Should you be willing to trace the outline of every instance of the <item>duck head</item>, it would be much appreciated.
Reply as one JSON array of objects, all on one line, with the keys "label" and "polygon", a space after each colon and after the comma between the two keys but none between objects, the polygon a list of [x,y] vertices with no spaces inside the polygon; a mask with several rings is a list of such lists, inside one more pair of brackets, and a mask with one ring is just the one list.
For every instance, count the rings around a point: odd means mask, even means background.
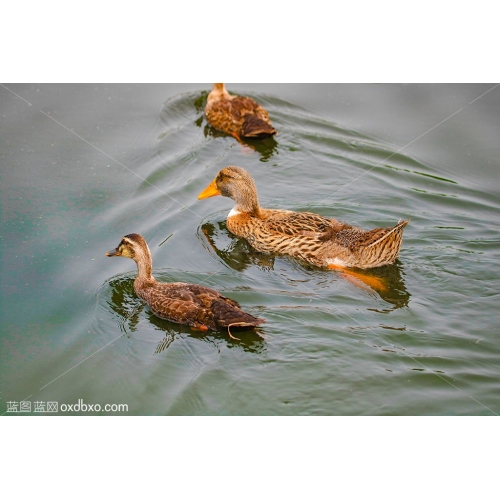
[{"label": "duck head", "polygon": [[138,267],[139,275],[147,277],[151,276],[152,260],[149,248],[144,238],[140,234],[132,233],[123,237],[118,247],[113,250],[107,252],[105,255],[109,257],[121,256],[129,258],[135,261]]},{"label": "duck head", "polygon": [[259,205],[257,193],[254,181],[248,172],[241,167],[233,166],[228,166],[220,171],[210,185],[197,196],[199,200],[214,196],[220,195],[231,198],[235,203],[234,209],[239,212],[247,213],[259,216]]}]

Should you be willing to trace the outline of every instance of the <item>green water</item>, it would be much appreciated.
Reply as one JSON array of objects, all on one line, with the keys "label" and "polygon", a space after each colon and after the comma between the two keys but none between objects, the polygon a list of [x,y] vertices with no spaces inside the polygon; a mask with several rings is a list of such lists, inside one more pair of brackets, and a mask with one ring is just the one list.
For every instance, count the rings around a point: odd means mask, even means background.
[{"label": "green water", "polygon": [[[202,114],[209,84],[119,85],[53,85],[7,84],[0,86],[1,255],[0,413],[9,414],[10,402],[31,401],[33,416],[35,403],[58,402],[59,414],[88,414],[81,411],[60,411],[62,404],[128,404],[128,411],[99,411],[92,414],[163,415],[491,415],[500,413],[500,351],[498,314],[500,90],[492,85],[280,85],[228,84],[228,89],[250,95],[266,106],[279,133],[275,138],[245,146],[209,128]],[[197,196],[222,167],[233,164],[247,169],[254,177],[262,206],[315,212],[367,228],[393,225],[400,219],[410,218],[398,263],[368,273],[390,283],[385,292],[361,289],[337,273],[308,268],[293,260],[260,254],[228,232],[224,221],[232,201],[221,197],[198,201]],[[205,334],[155,318],[132,291],[136,265],[129,259],[108,259],[103,255],[131,231],[141,233],[150,245],[156,279],[203,283],[239,301],[245,310],[267,320],[258,332],[245,332],[232,341],[224,332]]]}]

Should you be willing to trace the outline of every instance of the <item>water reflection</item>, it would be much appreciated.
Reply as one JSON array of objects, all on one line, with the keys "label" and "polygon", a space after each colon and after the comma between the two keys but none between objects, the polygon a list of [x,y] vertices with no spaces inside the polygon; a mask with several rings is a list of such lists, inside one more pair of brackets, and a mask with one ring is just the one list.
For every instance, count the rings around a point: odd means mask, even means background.
[{"label": "water reflection", "polygon": [[368,270],[357,270],[361,274],[367,274],[380,280],[386,286],[382,289],[376,290],[380,297],[385,301],[393,305],[390,310],[385,309],[376,312],[388,312],[391,310],[407,306],[409,302],[411,295],[406,288],[404,278],[405,274],[403,264],[398,259],[394,264]]},{"label": "water reflection", "polygon": [[197,234],[202,244],[210,253],[215,252],[223,262],[230,268],[238,271],[242,271],[253,265],[268,271],[274,269],[274,255],[261,253],[252,248],[244,239],[235,236],[227,230],[226,221],[217,221],[215,222],[206,222],[198,227]]},{"label": "water reflection", "polygon": [[[254,151],[260,154],[260,161],[265,162],[269,161],[277,151],[278,143],[273,136],[263,139],[255,139],[243,138],[238,141],[241,145],[245,154],[245,148],[250,152]],[[230,135],[215,129],[208,124],[205,124],[203,131],[205,137],[233,137]],[[201,120],[199,127],[203,120],[203,116],[199,119]]]},{"label": "water reflection", "polygon": [[120,276],[109,281],[111,292],[110,301],[108,298],[107,302],[112,311],[120,318],[120,328],[125,334],[136,331],[139,320],[139,316],[145,305],[137,297],[133,288],[134,279],[126,276]]},{"label": "water reflection", "polygon": [[[175,324],[159,318],[147,311],[147,316],[151,324],[155,326],[155,330],[165,332],[165,335],[158,344],[153,354],[158,354],[165,351],[176,339],[191,338],[195,339],[215,345],[220,353],[219,345],[224,342],[227,347],[238,347],[248,352],[259,353],[264,352],[265,344],[262,329],[258,328],[254,331],[250,330],[240,331],[236,332],[239,340],[234,340],[229,337],[226,332],[209,332],[193,329],[188,326]],[[237,329],[230,329],[234,333]]]},{"label": "water reflection", "polygon": [[193,338],[214,344],[224,341],[228,347],[238,347],[248,352],[259,353],[265,351],[265,343],[263,338],[264,332],[261,327],[254,330],[241,330],[236,327],[231,327],[231,333],[237,335],[238,339],[231,339],[226,332],[210,332],[198,330],[185,325],[178,324],[159,318],[152,313],[135,293],[133,286],[135,277],[125,276],[120,276],[107,281],[112,295],[106,301],[110,308],[119,318],[120,329],[128,336],[136,331],[143,311],[155,330],[165,332],[165,336],[161,340],[156,347],[153,354],[159,354],[165,351],[176,339]]},{"label": "water reflection", "polygon": [[[204,110],[207,102],[207,98],[209,93],[209,91],[202,91],[194,100],[194,104],[196,112],[199,113],[203,113],[204,115]],[[200,117],[203,118],[203,115]]]},{"label": "water reflection", "polygon": [[[227,229],[225,221],[206,221],[199,226],[197,233],[204,247],[211,253],[215,253],[227,267],[241,272],[250,267],[255,266],[266,271],[274,270],[275,255],[261,253],[254,249],[245,240],[235,236]],[[361,289],[375,292],[385,301],[392,305],[392,309],[384,309],[376,312],[387,312],[391,310],[407,306],[411,295],[407,290],[405,285],[403,265],[398,259],[394,264],[367,270],[363,269],[349,270],[334,273]],[[322,271],[310,265],[301,263],[301,267],[315,273],[331,273],[334,271]]]}]

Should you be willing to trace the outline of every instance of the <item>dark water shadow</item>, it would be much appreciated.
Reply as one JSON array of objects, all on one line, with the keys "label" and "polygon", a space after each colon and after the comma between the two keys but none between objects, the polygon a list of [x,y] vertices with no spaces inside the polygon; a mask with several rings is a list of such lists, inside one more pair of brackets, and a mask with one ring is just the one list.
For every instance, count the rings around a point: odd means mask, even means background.
[{"label": "dark water shadow", "polygon": [[226,267],[238,271],[242,271],[252,266],[256,266],[269,271],[274,269],[275,256],[271,254],[265,254],[257,251],[250,246],[246,240],[235,236],[227,230],[226,221],[217,221],[213,223],[207,221],[199,226],[197,230],[197,235],[205,249],[210,253],[215,253]]},{"label": "dark water shadow", "polygon": [[148,310],[146,314],[150,322],[158,331],[165,332],[165,337],[160,341],[155,350],[154,354],[158,354],[165,351],[176,339],[189,338],[195,339],[215,345],[218,349],[221,342],[226,343],[227,347],[234,348],[240,348],[247,352],[260,353],[265,350],[265,342],[262,336],[264,334],[261,328],[254,330],[238,330],[236,327],[231,329],[232,335],[238,337],[237,340],[230,338],[227,333],[223,331],[217,332],[209,332],[193,329],[188,326],[184,325],[175,324],[157,317]]},{"label": "dark water shadow", "polygon": [[205,221],[198,227],[197,234],[205,249],[211,254],[215,253],[221,262],[227,267],[240,272],[254,266],[266,271],[273,270],[276,258],[284,258],[299,263],[302,268],[314,273],[335,273],[355,286],[359,288],[377,293],[383,300],[392,305],[391,309],[376,312],[388,312],[408,305],[411,295],[406,288],[404,277],[404,266],[398,259],[394,264],[372,269],[357,269],[353,270],[361,277],[359,279],[340,272],[324,270],[290,257],[271,254],[266,254],[259,252],[249,245],[246,240],[235,236],[227,230],[226,221]]},{"label": "dark water shadow", "polygon": [[118,318],[120,328],[129,339],[131,333],[136,332],[143,312],[154,329],[166,333],[158,344],[153,354],[159,354],[165,351],[176,339],[187,338],[193,338],[213,344],[223,342],[230,348],[240,348],[247,352],[260,353],[265,351],[264,330],[259,327],[253,330],[243,330],[237,326],[231,327],[231,334],[238,339],[231,338],[226,331],[205,331],[194,329],[187,325],[179,324],[159,318],[152,313],[147,306],[135,293],[133,286],[135,277],[120,276],[111,279],[107,283],[110,296],[106,301],[109,307]]},{"label": "dark water shadow", "polygon": [[385,301],[393,306],[390,310],[385,309],[376,312],[388,312],[391,310],[408,306],[411,296],[406,287],[404,278],[405,274],[404,269],[404,265],[398,260],[393,264],[367,270],[361,269],[355,270],[360,274],[371,277],[378,278],[384,284],[385,288],[376,290],[379,296]]},{"label": "dark water shadow", "polygon": [[[242,138],[240,142],[242,148],[247,148],[260,154],[260,162],[267,162],[277,153],[278,143],[274,136],[263,139],[254,139]],[[204,136],[216,138],[221,137],[228,137],[232,138],[236,141],[233,136],[217,130],[207,123],[206,123],[203,129]],[[200,127],[203,122],[203,117],[200,117]]]},{"label": "dark water shadow", "polygon": [[140,314],[144,308],[145,304],[136,297],[133,285],[134,279],[127,276],[119,276],[108,281],[109,287],[111,291],[111,295],[106,301],[109,307],[119,319],[119,325],[121,330],[128,336],[128,332],[136,332]]}]

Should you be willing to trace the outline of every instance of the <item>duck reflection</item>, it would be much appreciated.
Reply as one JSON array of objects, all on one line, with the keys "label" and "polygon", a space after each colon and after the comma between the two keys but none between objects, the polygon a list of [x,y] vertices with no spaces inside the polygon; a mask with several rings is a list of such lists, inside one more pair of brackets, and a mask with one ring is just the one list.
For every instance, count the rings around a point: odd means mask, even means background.
[{"label": "duck reflection", "polygon": [[[206,105],[209,92],[207,91],[201,91],[200,93],[195,99],[193,103],[195,107],[197,113],[201,113],[202,111],[204,114],[204,110]],[[201,126],[201,121],[200,124],[197,126]],[[203,119],[203,115],[201,118]]]},{"label": "duck reflection", "polygon": [[[198,236],[202,241],[203,245],[211,252],[215,252],[218,257],[229,267],[238,271],[242,271],[252,266],[256,266],[267,271],[274,269],[275,255],[261,253],[252,248],[246,241],[235,236],[227,230],[225,221],[204,222],[198,229]],[[336,271],[323,271],[318,268],[301,263],[302,267],[314,272],[334,273],[358,288],[369,291],[374,291],[385,301],[393,306],[390,310],[408,306],[411,294],[407,291],[404,280],[404,268],[400,261],[396,260],[394,264],[370,269],[347,269]]]},{"label": "duck reflection", "polygon": [[218,349],[220,344],[225,342],[228,348],[240,348],[247,352],[258,353],[265,351],[265,343],[262,337],[264,333],[260,327],[254,330],[239,330],[236,326],[231,328],[232,335],[238,337],[233,339],[222,332],[204,331],[195,329],[188,326],[170,322],[154,315],[136,295],[133,287],[134,277],[121,276],[109,281],[111,292],[111,297],[108,303],[112,311],[118,316],[120,323],[120,328],[128,337],[130,333],[136,332],[143,310],[149,321],[157,330],[166,333],[158,344],[153,354],[159,354],[165,351],[176,339],[185,338],[195,338],[216,345]]},{"label": "duck reflection", "polygon": [[232,339],[220,333],[196,330],[184,325],[178,325],[158,318],[148,311],[147,314],[149,320],[155,327],[159,331],[165,332],[165,336],[158,344],[153,354],[158,354],[166,350],[176,339],[187,338],[192,338],[215,345],[219,351],[220,343],[225,343],[227,347],[231,348],[236,347],[240,348],[247,352],[260,353],[265,350],[265,344],[264,340],[261,336],[263,333],[261,329],[256,329],[255,331],[243,330],[237,331],[238,340]]},{"label": "duck reflection", "polygon": [[213,223],[207,222],[202,224],[198,229],[198,236],[204,246],[211,252],[215,252],[226,265],[231,268],[238,271],[242,271],[252,266],[257,266],[265,270],[273,270],[274,266],[275,256],[271,254],[266,254],[258,252],[249,245],[246,240],[239,238],[228,231],[225,220]]},{"label": "duck reflection", "polygon": [[113,311],[120,319],[120,329],[127,335],[127,330],[131,332],[136,332],[140,313],[144,307],[144,303],[138,300],[135,294],[133,286],[134,279],[123,276],[114,279],[109,282],[111,289],[111,300],[107,302]]},{"label": "duck reflection", "polygon": [[[260,158],[262,162],[267,162],[275,153],[279,144],[273,136],[272,136],[265,139],[259,139],[241,138],[238,142],[242,145],[244,152],[246,149],[250,153],[254,151],[260,154]],[[212,137],[216,138],[221,137],[233,137],[230,135],[219,131],[207,124],[204,125],[203,132],[205,137]],[[203,123],[203,116],[201,116],[195,123],[200,127]]]},{"label": "duck reflection", "polygon": [[[397,309],[408,305],[411,295],[406,288],[404,280],[404,270],[402,262],[397,259],[393,264],[367,270],[356,269],[356,277],[352,277],[347,274],[343,276],[356,286],[363,288],[368,287],[378,293],[381,298],[393,306],[391,309]],[[387,309],[382,312],[388,312]]]}]

